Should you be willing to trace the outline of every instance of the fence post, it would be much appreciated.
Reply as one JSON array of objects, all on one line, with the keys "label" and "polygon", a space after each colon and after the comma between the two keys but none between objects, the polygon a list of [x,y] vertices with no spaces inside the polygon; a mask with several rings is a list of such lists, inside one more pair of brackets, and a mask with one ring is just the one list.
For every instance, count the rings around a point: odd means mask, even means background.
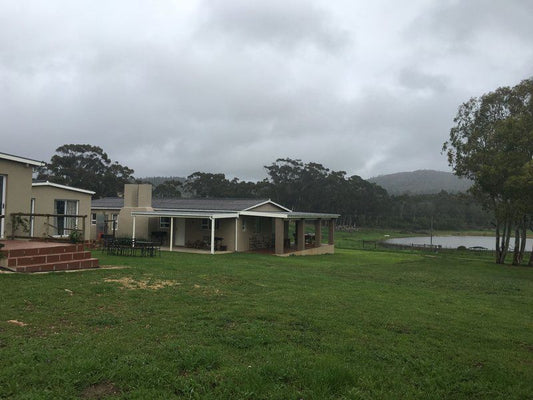
[{"label": "fence post", "polygon": [[83,241],[87,240],[88,238],[85,237],[86,223],[86,218],[87,216],[85,215],[83,216],[82,217],[82,229]]}]

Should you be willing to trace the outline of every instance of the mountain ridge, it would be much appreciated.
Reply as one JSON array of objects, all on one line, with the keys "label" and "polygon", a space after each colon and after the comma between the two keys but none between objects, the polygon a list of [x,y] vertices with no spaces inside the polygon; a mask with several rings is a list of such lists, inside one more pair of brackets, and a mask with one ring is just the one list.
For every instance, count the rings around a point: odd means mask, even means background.
[{"label": "mountain ridge", "polygon": [[413,194],[434,194],[443,191],[450,193],[460,193],[465,192],[473,185],[471,180],[460,178],[449,172],[425,169],[407,172],[403,172],[381,175],[367,179],[368,182],[374,183],[386,189],[390,195]]}]

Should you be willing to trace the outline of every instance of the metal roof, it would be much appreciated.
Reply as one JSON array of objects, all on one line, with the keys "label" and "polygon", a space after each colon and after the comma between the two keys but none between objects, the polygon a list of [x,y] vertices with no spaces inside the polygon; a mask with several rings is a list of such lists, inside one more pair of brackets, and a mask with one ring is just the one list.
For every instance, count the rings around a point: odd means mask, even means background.
[{"label": "metal roof", "polygon": [[[152,199],[152,207],[157,210],[186,210],[209,211],[239,211],[255,207],[269,202],[269,200],[259,199],[201,199],[180,198],[176,199]],[[121,209],[124,205],[124,199],[117,197],[108,197],[106,198],[96,199],[92,200],[91,207],[102,209]]]},{"label": "metal roof", "polygon": [[73,191],[91,195],[93,195],[96,193],[93,191],[87,190],[59,184],[54,183],[47,181],[38,181],[32,183],[32,187],[42,187],[47,186],[61,189]]},{"label": "metal roof", "polygon": [[239,211],[265,204],[269,200],[257,199],[200,199],[180,198],[178,199],[153,199],[152,206],[155,209],[168,209],[214,211]]},{"label": "metal roof", "polygon": [[157,211],[132,211],[130,215],[135,216],[165,217],[197,218],[213,218],[217,219],[224,218],[236,218],[240,215],[238,212],[224,211],[206,211],[164,210],[159,210]]},{"label": "metal roof", "polygon": [[[256,216],[289,219],[336,219],[340,214],[284,211],[289,210],[269,200],[253,199],[184,199],[153,199],[152,204],[154,211],[133,211],[131,215],[162,217],[172,217],[207,218],[211,217],[216,218],[224,218],[237,217],[241,215]],[[124,204],[124,198],[104,198],[92,200],[92,209],[121,209]],[[267,203],[271,203],[282,208],[280,211],[253,211],[254,208]]]},{"label": "metal roof", "polygon": [[42,161],[40,161],[22,157],[5,153],[0,153],[0,159],[3,159],[16,162],[27,164],[35,166],[43,166],[46,164]]},{"label": "metal roof", "polygon": [[266,212],[244,211],[239,213],[241,215],[248,216],[269,217],[273,218],[292,219],[310,219],[314,220],[319,219],[334,219],[338,218],[341,214],[324,213],[302,212],[272,212],[264,211]]},{"label": "metal roof", "polygon": [[115,197],[105,197],[107,198],[93,199],[91,202],[91,208],[100,209],[121,209],[124,205],[124,200],[123,198]]}]

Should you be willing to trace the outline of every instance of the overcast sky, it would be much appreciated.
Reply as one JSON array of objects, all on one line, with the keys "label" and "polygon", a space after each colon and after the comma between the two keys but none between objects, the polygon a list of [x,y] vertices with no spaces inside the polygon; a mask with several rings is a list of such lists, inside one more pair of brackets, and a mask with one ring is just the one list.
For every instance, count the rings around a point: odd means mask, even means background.
[{"label": "overcast sky", "polygon": [[366,178],[380,174],[421,169],[450,170],[440,148],[447,138],[459,104],[501,86],[513,85],[533,74],[533,0],[511,0],[374,0],[370,2],[347,0],[268,0],[154,1],[116,0],[112,1],[0,0],[0,151],[48,161],[57,147],[69,143],[87,143],[102,147],[113,160],[134,169],[136,177],[159,175],[186,176],[195,171],[220,172],[243,179],[264,179],[264,166],[281,157],[297,158]]}]

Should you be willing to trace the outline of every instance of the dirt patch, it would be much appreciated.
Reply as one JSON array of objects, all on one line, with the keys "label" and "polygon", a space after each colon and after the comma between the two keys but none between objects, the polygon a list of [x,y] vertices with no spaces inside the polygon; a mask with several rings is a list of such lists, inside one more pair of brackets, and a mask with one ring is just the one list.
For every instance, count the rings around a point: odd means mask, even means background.
[{"label": "dirt patch", "polygon": [[19,326],[24,327],[22,326],[27,326],[28,324],[21,321],[15,320],[8,320],[7,323],[8,323]]},{"label": "dirt patch", "polygon": [[[76,270],[68,270],[62,271],[68,273],[83,272],[88,271],[103,270],[122,269],[130,268],[127,266],[118,266],[110,265],[106,265],[104,266],[100,266],[97,268],[82,269]],[[44,272],[47,273],[49,272]]]},{"label": "dirt patch", "polygon": [[193,288],[196,290],[201,291],[202,294],[206,296],[221,296],[222,292],[218,289],[213,287],[207,286],[202,286],[194,283]]},{"label": "dirt patch", "polygon": [[106,397],[120,394],[120,390],[111,382],[102,382],[90,386],[84,389],[81,395],[81,398],[86,399],[102,399]]},{"label": "dirt patch", "polygon": [[104,282],[113,283],[118,283],[122,286],[121,289],[125,289],[134,290],[138,289],[145,290],[157,290],[162,289],[166,287],[181,285],[181,283],[175,281],[167,280],[156,280],[152,281],[148,280],[136,280],[130,277],[123,277],[125,278],[113,279],[104,279]]}]

